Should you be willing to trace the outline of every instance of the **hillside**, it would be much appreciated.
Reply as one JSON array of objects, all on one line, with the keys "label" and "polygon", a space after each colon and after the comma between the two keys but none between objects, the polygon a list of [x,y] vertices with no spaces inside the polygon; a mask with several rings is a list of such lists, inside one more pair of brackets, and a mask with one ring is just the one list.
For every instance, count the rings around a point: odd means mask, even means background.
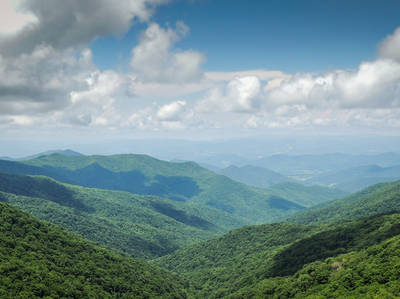
[{"label": "hillside", "polygon": [[[280,223],[246,227],[235,230],[219,238],[193,245],[157,260],[158,264],[191,280],[199,298],[227,297],[236,298],[252,298],[256,293],[259,297],[284,298],[297,295],[301,299],[300,293],[310,294],[325,289],[326,285],[335,286],[335,281],[347,280],[347,284],[338,287],[338,292],[355,292],[354,288],[348,288],[352,285],[359,287],[358,292],[371,289],[371,294],[383,292],[400,295],[398,286],[400,270],[396,268],[387,273],[386,269],[391,266],[390,261],[400,261],[400,253],[398,249],[394,250],[400,239],[400,213],[391,215],[375,216],[353,221],[320,226],[308,226],[285,223]],[[356,264],[365,256],[369,258],[372,266],[377,264],[377,268],[369,268],[363,274],[364,280],[358,280],[359,270],[368,267],[368,263]],[[332,264],[342,268],[344,273],[348,273],[347,277],[330,276]],[[382,260],[377,252],[385,252],[387,259]],[[383,283],[380,290],[374,290],[378,282]],[[391,244],[391,249],[387,249],[386,244]],[[378,280],[382,277],[386,278],[382,281]]]},{"label": "hillside", "polygon": [[42,222],[3,203],[0,203],[0,258],[1,262],[0,281],[0,298],[7,298],[146,298],[185,298],[184,284],[176,277],[165,271],[140,261],[110,252],[58,227]]},{"label": "hillside", "polygon": [[295,215],[289,219],[289,221],[298,223],[309,224],[328,223],[334,221],[338,221],[346,219],[351,219],[370,216],[382,213],[386,213],[394,211],[400,211],[400,181],[390,183],[382,183],[374,185],[352,195],[316,206]]},{"label": "hillside", "polygon": [[395,181],[400,179],[400,166],[382,167],[375,165],[368,165],[366,166],[360,166],[318,176],[308,181],[308,183],[325,185],[326,186],[334,186],[340,189],[350,192],[355,192],[374,184],[378,183],[383,182]]},{"label": "hillside", "polygon": [[228,177],[232,179],[254,187],[265,188],[272,185],[284,182],[290,182],[294,180],[266,168],[249,165],[244,166],[240,167],[232,165],[217,172]]},{"label": "hillside", "polygon": [[346,298],[398,298],[400,295],[400,273],[399,268],[393,265],[399,265],[400,261],[400,237],[399,235],[362,250],[341,255],[305,265],[302,269],[291,276],[282,278],[275,278],[263,280],[252,287],[245,288],[230,296],[230,298]]},{"label": "hillside", "polygon": [[[229,227],[241,224],[229,214],[203,207],[200,214],[195,206],[177,207],[177,203],[171,200],[158,198],[153,196],[144,196],[134,195],[126,192],[110,191],[62,184],[46,177],[0,174],[0,200],[31,214],[40,219],[63,226],[67,230],[77,233],[90,240],[136,257],[145,258],[152,258],[166,254],[191,243],[209,238],[224,231]],[[215,224],[216,220],[226,225],[221,227]],[[202,213],[207,215],[206,219],[201,217]]]},{"label": "hillside", "polygon": [[0,161],[0,171],[8,173],[21,174],[38,174],[45,175],[66,183],[88,187],[126,191],[137,194],[154,195],[167,198],[179,202],[194,204],[204,207],[208,207],[231,214],[235,217],[239,218],[245,223],[258,223],[275,221],[304,208],[304,207],[291,201],[257,188],[251,187],[205,169],[192,162],[180,163],[174,163],[158,160],[145,155],[84,156],[69,156],[54,154],[55,155],[44,156],[22,163],[6,161]]}]

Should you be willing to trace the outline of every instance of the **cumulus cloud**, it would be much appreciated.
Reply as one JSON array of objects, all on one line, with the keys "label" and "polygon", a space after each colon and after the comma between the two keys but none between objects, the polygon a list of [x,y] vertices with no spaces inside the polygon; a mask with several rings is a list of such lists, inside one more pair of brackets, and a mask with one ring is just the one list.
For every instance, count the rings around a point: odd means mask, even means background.
[{"label": "cumulus cloud", "polygon": [[4,78],[0,82],[0,114],[41,113],[56,109],[60,109],[69,103],[69,94],[71,90],[80,90],[86,88],[86,79],[95,68],[92,63],[90,50],[84,50],[73,55],[66,55],[55,50],[48,46],[37,46],[31,54],[24,54],[17,57],[11,57],[5,58],[0,55],[0,78]]},{"label": "cumulus cloud", "polygon": [[[335,70],[320,74],[310,73],[286,74],[280,71],[254,70],[235,72],[203,72],[201,68],[205,58],[202,54],[193,50],[179,50],[176,44],[189,33],[189,29],[184,23],[178,22],[175,27],[163,27],[152,22],[139,38],[139,44],[132,49],[131,70],[128,74],[115,71],[101,71],[93,64],[91,51],[84,47],[99,36],[124,34],[135,20],[149,21],[153,8],[169,0],[122,0],[115,3],[105,0],[23,0],[15,1],[5,0],[0,3],[0,91],[0,125],[31,126],[38,124],[61,124],[71,126],[96,126],[136,128],[146,130],[241,127],[252,128],[290,128],[316,126],[350,126],[400,127],[400,27],[379,45],[379,55],[376,60],[363,62],[355,70]],[[148,99],[156,102],[149,106]],[[165,105],[156,103],[161,99]]]},{"label": "cumulus cloud", "polygon": [[162,121],[176,121],[181,119],[183,115],[181,115],[185,112],[185,108],[187,104],[186,101],[174,101],[174,102],[161,106],[157,112],[157,118]]},{"label": "cumulus cloud", "polygon": [[100,72],[93,63],[91,51],[84,48],[88,43],[97,37],[111,34],[116,35],[126,32],[135,20],[148,21],[154,7],[168,0],[125,0],[114,3],[104,0],[73,0],[69,1],[53,0],[30,0],[12,1],[6,0],[1,2],[0,39],[0,98],[0,116],[2,124],[27,125],[42,123],[63,123],[73,125],[113,125],[119,120],[121,112],[116,110],[117,98],[121,98],[126,92],[126,75],[111,71]]},{"label": "cumulus cloud", "polygon": [[361,63],[358,69],[354,71],[338,71],[327,73],[322,75],[304,74],[298,74],[287,80],[283,80],[277,87],[268,89],[264,97],[266,106],[275,106],[291,104],[303,104],[311,108],[376,108],[395,107],[400,106],[400,64],[392,60],[386,59],[380,59],[375,61]]},{"label": "cumulus cloud", "polygon": [[259,106],[259,97],[261,89],[261,81],[255,76],[246,76],[244,77],[237,77],[227,83],[226,86],[214,88],[208,93],[206,97],[197,104],[196,110],[200,112],[210,112],[219,111],[228,112],[232,111],[237,112],[252,112]]},{"label": "cumulus cloud", "polygon": [[125,81],[123,77],[114,71],[107,71],[101,72],[97,70],[91,74],[86,80],[87,84],[87,89],[80,91],[73,91],[70,93],[71,105],[63,111],[61,117],[64,122],[81,125],[99,125],[103,126],[108,125],[112,125],[120,120],[120,115],[115,109],[114,105],[119,88],[123,85]]},{"label": "cumulus cloud", "polygon": [[187,101],[175,101],[170,103],[160,106],[155,103],[142,109],[140,109],[131,114],[127,121],[123,125],[128,127],[132,127],[140,129],[157,131],[162,129],[177,130],[183,129],[189,126],[194,126],[198,127],[198,122],[192,120],[193,115],[193,111],[187,107]]},{"label": "cumulus cloud", "polygon": [[183,22],[177,22],[175,31],[171,28],[163,29],[157,23],[152,23],[142,35],[139,40],[139,44],[132,51],[131,66],[139,81],[159,82],[163,83],[192,81],[200,78],[202,74],[200,67],[206,58],[200,53],[192,50],[184,51],[173,51],[174,44],[187,34],[189,29]]},{"label": "cumulus cloud", "polygon": [[381,44],[379,48],[379,53],[381,57],[396,60],[400,63],[400,28],[397,28],[393,34],[388,36]]},{"label": "cumulus cloud", "polygon": [[[118,35],[127,31],[136,18],[142,21],[148,20],[155,6],[165,2],[165,0],[123,0],[115,2],[106,0],[70,0],[66,1],[60,0],[27,0],[19,2],[20,5],[19,10],[24,12],[29,17],[15,23],[21,27],[13,34],[0,37],[0,53],[3,55],[19,55],[23,53],[30,53],[39,45],[46,45],[56,49],[62,50],[78,46],[85,46],[95,38],[107,35]],[[28,22],[30,17],[35,22]],[[11,18],[14,14],[6,14]],[[8,4],[6,8],[11,8]]]}]

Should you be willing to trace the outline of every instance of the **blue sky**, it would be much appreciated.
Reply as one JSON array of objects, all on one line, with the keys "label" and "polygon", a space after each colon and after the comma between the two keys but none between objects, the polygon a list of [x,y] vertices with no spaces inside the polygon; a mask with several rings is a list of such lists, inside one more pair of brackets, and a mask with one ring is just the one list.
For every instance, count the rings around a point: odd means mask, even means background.
[{"label": "blue sky", "polygon": [[[362,60],[370,60],[376,58],[376,45],[399,25],[400,1],[292,1],[241,1],[223,0],[185,1],[179,0],[164,6],[156,11],[152,20],[162,25],[171,24],[182,21],[190,27],[191,34],[178,43],[177,47],[197,49],[208,57],[203,69],[211,71],[234,71],[252,69],[278,69],[287,72],[321,72],[329,69],[357,67]],[[121,37],[105,37],[93,42],[91,46],[96,64],[102,69],[123,67],[129,62],[131,49],[136,45],[138,35],[146,28],[146,24],[137,24]]]},{"label": "blue sky", "polygon": [[400,135],[400,1],[275,1],[193,0],[121,0],[117,2],[106,0],[1,0],[0,8],[0,140],[30,140],[70,143],[108,138],[218,138],[279,135]]}]

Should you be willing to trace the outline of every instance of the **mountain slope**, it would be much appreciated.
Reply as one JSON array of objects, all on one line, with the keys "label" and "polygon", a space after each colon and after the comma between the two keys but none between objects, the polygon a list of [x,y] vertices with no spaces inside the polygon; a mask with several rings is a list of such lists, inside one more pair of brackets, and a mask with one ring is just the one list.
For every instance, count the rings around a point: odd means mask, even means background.
[{"label": "mountain slope", "polygon": [[186,298],[183,283],[176,277],[164,271],[146,263],[112,253],[81,238],[52,225],[41,222],[3,203],[0,203],[0,258],[1,262],[0,277],[0,298],[41,298],[45,297],[58,298],[139,298],[149,297],[166,298]]},{"label": "mountain slope", "polygon": [[155,195],[168,198],[173,200],[212,208],[229,213],[238,218],[245,223],[251,223],[272,222],[305,207],[292,203],[290,199],[280,198],[263,190],[251,187],[205,169],[192,162],[180,163],[173,163],[159,160],[143,155],[86,156],[65,156],[55,154],[20,163],[4,161],[0,161],[0,171],[11,173],[28,174],[39,174],[46,175],[66,183],[98,188],[127,191],[133,193]]},{"label": "mountain slope", "polygon": [[307,224],[328,223],[334,221],[339,221],[345,219],[351,219],[395,211],[400,211],[400,181],[390,183],[382,183],[374,185],[352,195],[316,206],[295,215],[288,220],[292,222]]},{"label": "mountain slope", "polygon": [[290,182],[294,180],[266,168],[249,165],[244,166],[240,167],[232,165],[219,171],[219,173],[228,177],[232,179],[254,187],[265,188],[272,185],[284,182]]},{"label": "mountain slope", "polygon": [[[296,281],[296,273],[309,264],[352,252],[360,252],[400,234],[400,213],[391,215],[375,216],[354,221],[320,226],[308,226],[285,223],[280,223],[246,227],[235,230],[221,237],[194,245],[158,259],[157,263],[162,266],[181,275],[190,280],[197,291],[197,296],[203,298],[226,297],[244,292],[248,294],[259,287],[258,285],[262,283],[268,286],[269,280],[278,277],[293,277]],[[274,290],[273,293],[266,293],[272,298],[282,298],[275,295]],[[297,288],[296,284],[288,284],[286,288]],[[253,296],[237,296],[232,298],[250,298]],[[399,281],[399,276],[390,279],[393,281]],[[364,280],[363,285],[369,286],[369,282]]]},{"label": "mountain slope", "polygon": [[208,239],[218,233],[225,231],[226,227],[220,227],[212,222],[218,219],[220,223],[224,222],[228,227],[240,223],[235,221],[230,215],[210,209],[203,213],[208,215],[207,219],[203,219],[195,206],[177,207],[177,203],[171,200],[148,196],[135,195],[125,192],[111,191],[81,187],[63,184],[46,177],[0,174],[0,200],[14,206],[39,218],[60,225],[69,230],[101,244],[140,258],[153,258],[173,251],[178,248],[200,240]]},{"label": "mountain slope", "polygon": [[254,286],[245,288],[230,296],[230,298],[336,298],[398,298],[400,295],[400,269],[396,265],[400,265],[400,237],[399,235],[362,250],[341,255],[305,265],[302,269],[291,276],[283,278],[275,278],[263,280]]}]

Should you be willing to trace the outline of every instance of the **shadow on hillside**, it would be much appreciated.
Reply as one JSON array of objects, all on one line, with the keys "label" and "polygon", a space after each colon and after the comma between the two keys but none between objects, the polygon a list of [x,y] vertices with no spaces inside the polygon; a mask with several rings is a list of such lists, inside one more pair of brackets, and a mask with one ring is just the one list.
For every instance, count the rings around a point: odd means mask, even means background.
[{"label": "shadow on hillside", "polygon": [[360,250],[381,242],[389,238],[400,234],[400,223],[395,223],[385,222],[386,218],[377,216],[376,217],[364,219],[359,221],[354,225],[339,225],[331,230],[322,232],[296,242],[275,256],[271,270],[271,277],[291,275],[298,271],[306,264],[345,253],[355,250]]},{"label": "shadow on hillside", "polygon": [[199,217],[193,215],[189,215],[184,211],[178,210],[176,209],[171,205],[164,203],[163,203],[152,201],[151,206],[158,212],[174,219],[179,222],[186,224],[190,226],[206,230],[211,230],[216,228],[215,225]]},{"label": "shadow on hillside", "polygon": [[69,207],[88,212],[92,211],[93,209],[86,206],[84,204],[74,197],[73,191],[62,185],[47,178],[23,176],[7,174],[0,174],[0,190],[7,193],[13,193],[11,194],[40,198],[54,202],[63,206]]}]

